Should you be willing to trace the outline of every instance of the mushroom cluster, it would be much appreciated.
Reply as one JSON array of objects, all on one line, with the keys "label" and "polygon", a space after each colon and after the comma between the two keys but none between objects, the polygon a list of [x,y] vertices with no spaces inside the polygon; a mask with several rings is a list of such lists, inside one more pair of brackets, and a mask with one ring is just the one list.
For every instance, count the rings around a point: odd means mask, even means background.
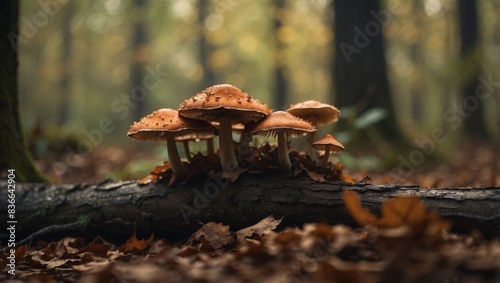
[{"label": "mushroom cluster", "polygon": [[222,170],[226,172],[234,172],[239,166],[233,143],[232,132],[238,132],[241,137],[248,135],[278,136],[278,155],[279,163],[286,171],[291,171],[291,164],[288,152],[288,138],[295,136],[308,135],[309,154],[313,160],[318,161],[316,149],[326,151],[320,165],[325,166],[328,160],[329,153],[342,151],[344,147],[330,135],[314,142],[316,126],[328,124],[337,120],[340,114],[339,110],[333,106],[314,101],[308,101],[293,105],[286,111],[279,111],[273,112],[267,105],[234,86],[229,84],[220,84],[209,87],[184,101],[177,110],[165,108],[157,110],[132,125],[128,133],[129,137],[139,141],[155,141],[166,142],[168,155],[173,174],[179,179],[184,179],[187,175],[187,169],[181,160],[177,149],[176,142],[183,142],[185,154],[188,161],[192,160],[188,141],[207,139],[207,154],[214,154],[213,139],[218,133],[219,143],[219,154]]}]

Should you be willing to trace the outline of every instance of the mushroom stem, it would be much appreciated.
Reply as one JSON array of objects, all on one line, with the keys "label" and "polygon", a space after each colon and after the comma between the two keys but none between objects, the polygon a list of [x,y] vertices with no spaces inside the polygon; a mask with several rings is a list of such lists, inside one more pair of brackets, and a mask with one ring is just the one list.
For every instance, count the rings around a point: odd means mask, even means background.
[{"label": "mushroom stem", "polygon": [[278,134],[278,155],[280,164],[284,167],[289,171],[291,172],[291,164],[288,153],[287,140],[286,135],[284,131],[279,131]]},{"label": "mushroom stem", "polygon": [[312,132],[308,134],[308,152],[311,159],[312,160],[316,162],[320,161],[319,160],[319,156],[318,152],[312,145],[314,142],[316,138],[316,132]]},{"label": "mushroom stem", "polygon": [[190,152],[189,141],[187,140],[183,140],[184,152],[186,156],[186,157],[190,163],[192,161],[192,157]]},{"label": "mushroom stem", "polygon": [[174,134],[166,132],[167,145],[167,149],[169,161],[173,172],[176,177],[182,179],[187,175],[187,170],[182,163],[177,149]]},{"label": "mushroom stem", "polygon": [[221,164],[223,171],[228,172],[234,171],[238,167],[238,163],[236,157],[233,147],[232,132],[232,124],[230,118],[225,116],[220,118],[219,135],[219,145]]},{"label": "mushroom stem", "polygon": [[322,160],[322,166],[326,166],[327,163],[329,159],[330,151],[330,145],[326,145],[325,152],[325,153]]},{"label": "mushroom stem", "polygon": [[212,155],[215,153],[214,146],[214,142],[213,138],[208,138],[206,141],[207,152],[207,156]]}]

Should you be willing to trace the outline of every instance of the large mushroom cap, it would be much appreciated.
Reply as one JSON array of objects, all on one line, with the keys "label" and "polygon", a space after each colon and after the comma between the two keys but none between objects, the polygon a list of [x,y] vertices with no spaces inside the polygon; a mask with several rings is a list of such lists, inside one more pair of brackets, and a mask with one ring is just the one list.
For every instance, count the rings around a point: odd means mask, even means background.
[{"label": "large mushroom cap", "polygon": [[310,123],[285,111],[276,111],[268,116],[263,120],[259,122],[247,124],[245,128],[246,131],[252,134],[266,135],[270,135],[274,136],[279,132],[285,132],[287,136],[299,136],[308,133],[316,131],[315,127]]},{"label": "large mushroom cap", "polygon": [[181,104],[179,110],[179,114],[184,117],[209,121],[218,121],[223,116],[229,117],[233,123],[246,123],[259,120],[270,114],[272,111],[269,107],[259,100],[252,98],[249,94],[230,84],[218,84],[210,87],[195,95]]},{"label": "large mushroom cap", "polygon": [[213,128],[208,122],[180,117],[177,110],[163,108],[153,112],[132,125],[127,135],[132,138],[139,141],[166,141],[166,132],[173,132],[177,136],[197,135],[197,132],[213,132]]},{"label": "large mushroom cap", "polygon": [[291,106],[287,111],[293,115],[309,121],[318,126],[328,124],[337,121],[340,115],[340,111],[334,106],[313,100],[309,100],[301,103],[293,104]]},{"label": "large mushroom cap", "polygon": [[326,146],[330,146],[330,151],[333,152],[341,152],[345,150],[345,147],[339,142],[330,134],[327,134],[322,138],[314,142],[312,145],[315,149],[320,150],[326,150]]}]

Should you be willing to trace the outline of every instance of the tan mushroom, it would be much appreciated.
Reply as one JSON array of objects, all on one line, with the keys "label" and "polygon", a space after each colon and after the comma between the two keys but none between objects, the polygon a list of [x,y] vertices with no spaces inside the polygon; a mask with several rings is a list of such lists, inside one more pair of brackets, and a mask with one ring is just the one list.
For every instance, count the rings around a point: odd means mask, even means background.
[{"label": "tan mushroom", "polygon": [[273,112],[268,106],[234,86],[227,84],[215,85],[204,90],[181,104],[179,110],[179,115],[189,118],[205,120],[211,122],[220,122],[219,137],[219,142],[221,165],[223,170],[227,172],[235,170],[238,164],[232,144],[232,123],[246,123],[260,120]]},{"label": "tan mushroom", "polygon": [[207,122],[180,117],[177,110],[165,108],[153,112],[132,125],[127,135],[132,138],[139,141],[159,141],[167,143],[168,156],[171,166],[173,172],[177,177],[181,179],[185,177],[187,172],[180,159],[175,140],[176,136],[188,135],[198,131],[211,129],[212,126]]},{"label": "tan mushroom", "polygon": [[326,152],[325,153],[322,160],[322,166],[325,166],[327,163],[331,152],[336,153],[341,152],[345,150],[345,147],[339,142],[330,134],[327,134],[322,138],[314,142],[312,145],[315,149],[319,150],[323,150]]},{"label": "tan mushroom", "polygon": [[283,111],[275,111],[263,120],[259,122],[247,124],[245,130],[252,134],[257,134],[266,136],[270,135],[273,136],[277,135],[278,139],[278,155],[280,164],[289,171],[291,171],[291,164],[288,153],[287,140],[288,137],[304,135],[316,131],[315,127],[310,123],[287,112]]},{"label": "tan mushroom", "polygon": [[[301,118],[306,120],[310,122],[316,127],[332,123],[338,120],[340,115],[340,111],[334,106],[313,100],[309,100],[296,104],[292,104],[290,108],[286,111],[293,115]],[[313,150],[312,144],[315,140],[315,132],[309,134],[308,138],[309,150],[310,155],[313,160],[317,160],[318,156],[317,151]]]}]

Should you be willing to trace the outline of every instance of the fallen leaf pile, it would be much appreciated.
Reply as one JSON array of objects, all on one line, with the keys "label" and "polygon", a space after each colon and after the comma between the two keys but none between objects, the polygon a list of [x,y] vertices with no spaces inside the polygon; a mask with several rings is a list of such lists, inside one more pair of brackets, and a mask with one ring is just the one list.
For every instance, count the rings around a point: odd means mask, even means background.
[{"label": "fallen leaf pile", "polygon": [[[53,243],[38,243],[30,247],[22,246],[17,248],[16,279],[35,282],[151,282],[349,282],[500,282],[500,242],[496,240],[486,240],[476,233],[469,235],[456,235],[447,233],[448,223],[435,214],[426,210],[420,201],[414,198],[396,198],[384,203],[380,217],[362,207],[356,194],[346,191],[344,197],[347,206],[354,219],[363,226],[358,228],[320,223],[306,224],[302,228],[290,227],[278,227],[282,221],[271,216],[252,226],[233,232],[228,225],[213,222],[200,224],[201,228],[183,243],[173,244],[164,239],[154,240],[153,234],[146,240],[137,239],[135,231],[130,239],[118,247],[100,238],[88,243],[78,238],[66,238]],[[6,257],[3,253],[0,265],[3,269],[0,280],[7,280]]]},{"label": "fallen leaf pile", "polygon": [[[279,160],[276,146],[272,146],[268,143],[264,143],[261,147],[255,148],[246,146],[242,154],[237,155],[240,168],[232,172],[224,172],[222,176],[235,182],[241,174],[247,172],[251,174],[259,174],[274,171],[282,171],[281,167],[278,161]],[[349,183],[355,183],[354,178],[344,173],[343,172],[343,164],[339,163],[332,164],[330,161],[325,167],[319,166],[314,162],[310,158],[307,154],[294,151],[290,153],[290,159],[295,168],[294,175],[298,176],[303,174],[318,182],[324,182],[327,180],[340,180]],[[188,176],[182,183],[186,183],[192,178],[201,174],[208,175],[215,171],[220,171],[220,159],[217,154],[206,156],[199,153],[192,158],[191,162],[183,164],[188,168]],[[138,183],[142,185],[148,184],[155,181],[162,180],[170,184],[176,182],[175,177],[170,168],[169,162],[165,161],[163,165],[156,166],[147,177],[140,179]],[[238,146],[234,149],[238,152]]]}]

